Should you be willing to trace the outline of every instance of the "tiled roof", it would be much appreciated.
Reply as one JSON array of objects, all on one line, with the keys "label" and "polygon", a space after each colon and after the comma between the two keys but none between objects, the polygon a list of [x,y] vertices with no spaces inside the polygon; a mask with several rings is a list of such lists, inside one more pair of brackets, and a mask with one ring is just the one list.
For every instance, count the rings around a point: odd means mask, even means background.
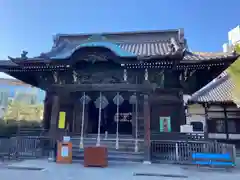
[{"label": "tiled roof", "polygon": [[[142,42],[125,42],[115,43],[107,42],[103,42],[104,45],[104,43],[112,49],[114,49],[118,52],[122,51],[123,53],[121,54],[128,54],[124,56],[135,56],[139,57],[150,56],[158,56],[171,54],[177,51],[181,48],[179,44],[173,39],[172,39],[168,41],[158,40],[159,41]],[[50,58],[59,59],[64,59],[69,57],[76,51],[81,47],[81,43],[63,42],[57,47],[52,49],[50,52],[41,54]],[[95,47],[98,45],[94,45]]]},{"label": "tiled roof", "polygon": [[224,71],[223,73],[208,84],[202,88],[198,91],[193,94],[189,100],[189,101],[198,102],[232,102],[232,93],[231,93],[234,87],[234,83],[233,82],[229,77],[227,73],[227,72]]},{"label": "tiled roof", "polygon": [[209,52],[192,52],[186,51],[184,56],[183,60],[194,61],[202,61],[215,60],[222,59],[233,58],[238,57],[235,54],[231,53],[225,53],[219,52],[215,53]]},{"label": "tiled roof", "polygon": [[3,66],[19,66],[13,62],[14,61],[8,60],[0,60],[0,64]]},{"label": "tiled roof", "polygon": [[137,35],[142,34],[146,35],[153,34],[161,35],[165,36],[165,35],[170,33],[179,34],[179,33],[184,35],[184,29],[182,28],[178,28],[180,29],[172,29],[156,30],[140,31],[142,30],[136,31],[129,31],[113,32],[109,32],[85,33],[80,33],[74,34],[76,33],[66,34],[62,34],[60,33],[55,35],[54,38],[56,40],[62,37],[64,38],[68,38],[85,37],[89,37],[97,35],[98,36],[100,35],[109,38],[109,36],[114,36],[114,35],[119,37],[120,36],[124,37],[126,35],[134,35],[134,37],[137,33]]},{"label": "tiled roof", "polygon": [[[80,49],[86,47],[104,47],[111,50],[113,52],[118,56],[123,57],[135,57],[141,60],[160,59],[164,59],[173,58],[177,60],[189,61],[198,62],[196,61],[216,60],[230,58],[234,58],[234,54],[220,53],[212,53],[192,52],[188,51],[186,39],[184,37],[184,33],[183,29],[175,29],[175,30],[136,32],[108,33],[86,34],[61,34],[57,35],[54,39],[54,43],[53,47],[49,52],[43,53],[37,57],[27,59],[30,60],[42,60],[63,59],[67,59]],[[21,60],[21,58],[12,58],[12,60]]]},{"label": "tiled roof", "polygon": [[171,48],[170,47],[169,42],[165,41],[157,41],[159,42],[155,42],[137,43],[123,43],[117,44],[118,46],[126,51],[130,52],[138,56],[153,56],[162,55],[166,55],[171,52]]},{"label": "tiled roof", "polygon": [[[135,42],[126,42],[118,43],[114,44],[116,47],[133,55],[134,56],[140,57],[159,56],[172,55],[176,52],[182,52],[185,50],[179,46],[177,43],[174,45],[169,41],[155,41],[153,42],[143,42],[139,43]],[[201,61],[214,60],[231,58],[235,58],[237,56],[232,53],[212,53],[194,52],[190,52],[186,50],[185,51],[184,56],[178,58],[184,58],[181,60],[188,61]],[[63,44],[58,47],[50,52],[43,55],[50,57],[49,58],[63,59],[71,56],[73,52],[77,50],[80,46],[77,44]]]}]

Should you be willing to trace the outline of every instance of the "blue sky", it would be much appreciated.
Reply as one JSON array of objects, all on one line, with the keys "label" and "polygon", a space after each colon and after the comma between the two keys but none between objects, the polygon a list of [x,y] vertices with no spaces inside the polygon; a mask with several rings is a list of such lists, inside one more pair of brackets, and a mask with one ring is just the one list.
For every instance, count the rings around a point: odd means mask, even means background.
[{"label": "blue sky", "polygon": [[13,56],[19,56],[22,50],[27,50],[30,56],[34,56],[47,51],[51,48],[52,42],[52,35],[59,33],[84,33],[145,30],[158,30],[167,29],[184,28],[190,49],[194,51],[222,51],[222,44],[227,41],[227,34],[229,30],[235,27],[239,24],[239,14],[240,0],[143,0],[73,0],[0,0],[0,59],[6,59],[8,55]]}]

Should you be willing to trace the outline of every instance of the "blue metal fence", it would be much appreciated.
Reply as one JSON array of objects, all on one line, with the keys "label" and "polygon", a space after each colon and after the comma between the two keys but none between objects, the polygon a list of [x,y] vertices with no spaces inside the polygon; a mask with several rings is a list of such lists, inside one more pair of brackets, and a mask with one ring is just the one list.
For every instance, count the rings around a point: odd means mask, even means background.
[{"label": "blue metal fence", "polygon": [[235,162],[234,162],[231,154],[229,153],[222,153],[224,154],[216,153],[192,153],[192,163],[200,166],[201,165],[214,166],[229,167],[233,167],[235,166]]}]

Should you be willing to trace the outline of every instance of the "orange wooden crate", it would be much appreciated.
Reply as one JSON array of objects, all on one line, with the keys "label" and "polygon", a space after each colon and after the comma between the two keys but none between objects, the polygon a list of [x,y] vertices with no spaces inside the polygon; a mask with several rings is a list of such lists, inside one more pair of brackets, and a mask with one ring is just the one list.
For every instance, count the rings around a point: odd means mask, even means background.
[{"label": "orange wooden crate", "polygon": [[[58,142],[58,146],[57,157],[57,163],[64,163],[68,164],[72,163],[72,143],[70,142]],[[63,148],[68,148],[68,152],[67,156],[62,157],[64,156],[62,156],[63,151],[62,153]]]},{"label": "orange wooden crate", "polygon": [[105,147],[88,147],[84,148],[84,166],[87,167],[91,167],[89,166],[96,167],[107,167],[108,165],[108,155],[107,148]]}]

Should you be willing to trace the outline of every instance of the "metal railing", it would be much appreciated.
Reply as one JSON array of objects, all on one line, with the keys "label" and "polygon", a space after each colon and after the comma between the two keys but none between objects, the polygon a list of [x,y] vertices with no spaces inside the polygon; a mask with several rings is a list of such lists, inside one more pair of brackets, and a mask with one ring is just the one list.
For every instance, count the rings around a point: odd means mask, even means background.
[{"label": "metal railing", "polygon": [[2,160],[6,160],[4,159],[6,158],[10,159],[10,157],[14,150],[13,149],[13,145],[11,140],[9,139],[11,138],[0,138],[0,157]]},{"label": "metal railing", "polygon": [[9,159],[20,159],[35,158],[48,157],[49,153],[49,151],[53,150],[54,146],[54,142],[49,138],[48,137],[34,136],[17,136],[19,137],[4,138],[0,138],[0,157],[4,158],[5,156]]},{"label": "metal railing", "polygon": [[236,153],[234,145],[215,142],[199,141],[172,141],[168,140],[164,141],[158,140],[155,140],[151,141],[151,153],[152,161],[155,162],[167,163],[188,164],[192,164],[193,159],[192,158],[192,154],[195,153],[216,153],[220,154],[229,153],[231,157],[233,162],[235,162]]},{"label": "metal railing", "polygon": [[[208,141],[189,141],[157,140],[151,140],[151,152],[152,162],[170,163],[185,164],[192,164],[193,159],[192,158],[192,153],[209,153],[230,154],[232,162],[235,162],[236,152],[234,145],[216,142]],[[49,152],[54,150],[56,142],[50,138],[45,136],[16,136],[18,137],[4,138],[0,138],[0,158],[6,156],[10,159],[14,158],[19,159],[38,158],[49,157]],[[102,143],[114,148],[114,141],[110,140],[106,140]],[[129,142],[131,141],[127,141],[120,141],[120,145],[126,145],[130,147]],[[72,141],[75,141],[74,144],[79,144],[79,139],[72,138]],[[95,143],[95,141],[90,141],[93,142]]]},{"label": "metal railing", "polygon": [[175,132],[167,133],[167,136],[166,133],[162,132],[158,133],[160,132],[151,132],[151,140],[161,140],[178,141],[202,141],[206,140],[203,133],[187,133]]}]

